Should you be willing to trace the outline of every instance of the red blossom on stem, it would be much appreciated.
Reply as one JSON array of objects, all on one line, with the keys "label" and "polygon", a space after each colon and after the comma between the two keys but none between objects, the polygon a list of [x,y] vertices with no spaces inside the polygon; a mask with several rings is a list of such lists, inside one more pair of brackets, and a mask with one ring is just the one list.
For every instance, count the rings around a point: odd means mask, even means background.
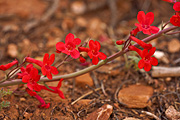
[{"label": "red blossom on stem", "polygon": [[[47,88],[47,87],[40,85],[41,89],[47,90],[54,93],[58,93],[59,96],[63,99],[65,99],[63,92],[60,90],[61,84],[63,80],[64,79],[61,79],[58,84],[57,87],[49,86],[50,89]],[[51,91],[51,89],[52,89],[52,90]]]},{"label": "red blossom on stem", "polygon": [[17,73],[18,77],[18,78],[22,78],[24,75],[28,75],[33,68],[33,65],[31,64],[29,64],[25,67],[27,68],[21,67],[20,70],[21,68],[21,73]]},{"label": "red blossom on stem", "polygon": [[149,26],[153,23],[154,19],[154,14],[151,12],[149,12],[145,15],[144,11],[139,11],[141,12],[138,12],[137,18],[139,22],[140,23],[136,23],[134,24],[138,27],[139,31],[141,31],[145,34],[151,35],[152,34],[158,33],[159,29],[158,27],[154,26]]},{"label": "red blossom on stem", "polygon": [[37,107],[42,108],[49,108],[50,107],[50,103],[48,103],[46,104],[44,100],[38,95],[37,94],[36,92],[29,90],[31,89],[26,88],[26,92],[31,96],[33,96],[42,104]]},{"label": "red blossom on stem", "polygon": [[170,3],[175,3],[177,1],[175,0],[162,0]]},{"label": "red blossom on stem", "polygon": [[138,65],[139,69],[145,68],[143,69],[146,71],[150,71],[153,64],[154,66],[158,65],[158,61],[155,57],[151,57],[154,53],[156,49],[155,47],[152,47],[149,51],[148,53],[148,49],[141,50],[137,48],[134,46],[129,46],[129,49],[135,51],[139,54],[142,59],[138,62]]},{"label": "red blossom on stem", "polygon": [[82,52],[83,50],[83,52],[87,52],[89,56],[92,60],[92,63],[95,65],[97,65],[99,61],[99,59],[105,60],[107,57],[104,53],[100,52],[99,51],[101,47],[100,43],[97,41],[90,40],[89,43],[89,48],[81,47],[77,48]]},{"label": "red blossom on stem", "polygon": [[49,54],[46,53],[44,56],[43,61],[43,65],[41,69],[43,75],[46,76],[48,77],[46,78],[52,79],[52,74],[56,75],[57,73],[58,75],[58,71],[56,67],[50,65],[54,64],[53,63],[55,59],[55,54],[52,54],[49,59]]},{"label": "red blossom on stem", "polygon": [[117,45],[121,45],[125,43],[125,41],[123,40],[120,40],[116,41],[116,43]]},{"label": "red blossom on stem", "polygon": [[84,57],[83,59],[83,55],[82,57],[81,53],[79,59],[81,63],[85,63],[86,61]]},{"label": "red blossom on stem", "polygon": [[130,33],[131,36],[136,36],[139,31],[139,30],[140,29],[137,28],[133,29]]},{"label": "red blossom on stem", "polygon": [[33,63],[34,63],[41,67],[42,74],[45,76],[47,76],[47,78],[52,79],[52,74],[56,75],[57,73],[58,75],[58,71],[56,67],[50,65],[54,64],[53,63],[55,59],[55,54],[52,54],[49,59],[49,54],[47,53],[44,55],[43,62],[29,57],[26,57],[26,62]]},{"label": "red blossom on stem", "polygon": [[81,42],[82,41],[78,38],[74,38],[74,35],[71,33],[70,33],[66,36],[65,41],[65,43],[61,42],[59,42],[56,44],[56,48],[58,53],[62,52],[68,55],[72,55],[70,56],[75,59],[79,58],[80,54],[78,50],[76,49],[75,49],[77,44],[78,46]]},{"label": "red blossom on stem", "polygon": [[31,90],[40,91],[41,89],[41,88],[37,83],[39,80],[40,79],[40,75],[38,75],[38,70],[36,68],[32,68],[29,74],[24,75],[22,78],[22,82],[27,83],[27,87]]},{"label": "red blossom on stem", "polygon": [[5,65],[0,65],[0,70],[3,70],[4,71],[8,69],[17,64],[19,63],[17,62],[19,61],[15,60],[14,61]]}]

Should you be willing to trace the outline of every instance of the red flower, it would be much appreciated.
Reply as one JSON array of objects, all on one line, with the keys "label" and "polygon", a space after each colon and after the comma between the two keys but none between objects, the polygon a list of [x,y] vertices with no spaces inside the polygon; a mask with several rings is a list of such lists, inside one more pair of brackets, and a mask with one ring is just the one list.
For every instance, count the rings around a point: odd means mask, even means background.
[{"label": "red flower", "polygon": [[148,50],[152,48],[152,45],[150,44],[148,44],[140,40],[133,36],[130,36],[130,39],[134,41],[139,44],[139,45],[145,49],[149,49]]},{"label": "red flower", "polygon": [[63,92],[60,90],[61,84],[61,82],[64,80],[62,79],[61,79],[58,84],[57,87],[49,86],[49,88],[53,89],[51,90],[46,87],[41,85],[41,89],[47,90],[54,93],[58,93],[59,96],[63,99],[65,99]]},{"label": "red flower", "polygon": [[180,11],[180,2],[176,2],[173,6],[173,9],[176,11]]},{"label": "red flower", "polygon": [[171,24],[173,24],[175,26],[179,26],[180,28],[180,17],[179,13],[176,12],[176,15],[173,15],[170,19]]},{"label": "red flower", "polygon": [[57,73],[58,75],[58,71],[56,67],[50,65],[54,64],[53,63],[55,59],[55,54],[52,54],[49,59],[49,54],[47,53],[44,55],[43,62],[29,57],[26,57],[26,61],[30,63],[34,63],[41,67],[42,74],[45,76],[46,74],[47,78],[52,79],[52,74],[56,75]]},{"label": "red flower", "polygon": [[56,67],[50,65],[54,64],[53,63],[55,59],[55,54],[52,54],[49,59],[49,54],[46,53],[44,56],[43,61],[43,65],[41,69],[43,75],[45,76],[46,74],[47,78],[52,79],[52,74],[54,74],[54,75],[58,74],[58,71]]},{"label": "red flower", "polygon": [[97,65],[99,61],[99,58],[103,60],[104,60],[108,57],[104,54],[105,53],[99,52],[101,46],[99,42],[97,41],[90,40],[89,43],[89,48],[79,47],[79,49],[78,47],[79,51],[83,52],[81,51],[87,52],[90,58],[92,59],[92,63],[95,65]]},{"label": "red flower", "polygon": [[37,94],[36,92],[29,90],[31,89],[26,88],[26,92],[31,96],[33,96],[42,104],[37,107],[42,108],[49,108],[50,107],[50,103],[48,103],[46,104],[44,100],[38,95]]},{"label": "red flower", "polygon": [[144,49],[143,51],[139,49],[134,46],[129,46],[129,49],[135,51],[139,54],[142,59],[138,62],[138,65],[139,69],[145,68],[143,69],[146,71],[150,71],[152,65],[156,66],[158,64],[158,60],[154,57],[151,57],[154,53],[156,49],[155,47],[152,47],[149,51],[148,53],[148,49]]},{"label": "red flower", "polygon": [[65,43],[61,42],[59,42],[56,44],[56,48],[58,53],[62,52],[68,55],[72,55],[70,56],[75,59],[79,58],[80,54],[78,50],[75,49],[77,44],[78,46],[81,42],[82,41],[78,38],[74,38],[74,35],[71,33],[70,33],[66,36],[65,41]]},{"label": "red flower", "polygon": [[80,55],[79,59],[81,63],[85,63],[86,62],[85,58],[83,58],[81,54]]},{"label": "red flower", "polygon": [[159,29],[158,27],[154,26],[149,26],[153,23],[154,19],[154,14],[151,12],[149,12],[145,15],[144,11],[139,11],[141,12],[138,12],[137,18],[139,22],[140,23],[136,23],[134,24],[138,27],[139,31],[141,31],[145,34],[151,35],[152,34],[158,33]]},{"label": "red flower", "polygon": [[33,65],[31,64],[29,64],[25,67],[27,68],[21,67],[20,70],[21,68],[21,73],[17,73],[18,77],[18,78],[22,78],[24,75],[28,75],[33,68]]},{"label": "red flower", "polygon": [[36,68],[32,68],[34,69],[31,69],[30,73],[26,75],[25,74],[22,78],[22,82],[27,83],[27,87],[31,90],[40,91],[41,89],[41,87],[36,83],[39,81],[40,77],[40,75],[38,75],[38,70]]},{"label": "red flower", "polygon": [[5,65],[0,65],[0,70],[3,70],[4,71],[10,68],[16,64],[18,64],[18,62],[19,61],[15,60],[14,61]]}]

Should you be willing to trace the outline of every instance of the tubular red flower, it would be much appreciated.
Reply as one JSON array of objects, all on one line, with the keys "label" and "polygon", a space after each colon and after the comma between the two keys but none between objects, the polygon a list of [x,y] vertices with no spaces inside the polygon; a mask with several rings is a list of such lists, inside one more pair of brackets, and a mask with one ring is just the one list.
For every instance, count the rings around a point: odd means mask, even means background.
[{"label": "tubular red flower", "polygon": [[[47,87],[40,85],[41,89],[47,90],[54,93],[57,93],[62,99],[65,99],[63,92],[60,90],[61,84],[62,83],[63,79],[60,80],[58,84],[57,87],[49,86],[49,88],[51,88],[51,89],[49,89]],[[52,89],[52,90],[51,90]]]},{"label": "tubular red flower", "polygon": [[155,57],[151,57],[154,53],[156,49],[155,47],[152,47],[149,51],[148,53],[148,49],[141,50],[139,49],[134,46],[129,46],[129,49],[132,50],[136,51],[140,56],[142,58],[138,63],[139,70],[140,69],[144,68],[145,71],[150,71],[151,70],[151,66],[154,65],[155,67],[158,63],[158,61]]},{"label": "tubular red flower", "polygon": [[180,12],[180,2],[176,2],[173,6],[173,9],[178,12],[179,10]]},{"label": "tubular red flower", "polygon": [[33,91],[28,88],[26,88],[26,92],[31,96],[33,96],[42,104],[37,107],[42,108],[49,108],[50,107],[50,103],[48,103],[46,104],[44,100],[38,95],[37,94],[37,93]]},{"label": "tubular red flower", "polygon": [[44,56],[43,60],[43,64],[41,70],[43,75],[46,76],[48,77],[46,78],[52,79],[52,74],[56,75],[57,73],[58,75],[58,71],[56,67],[50,65],[54,64],[53,63],[55,59],[55,54],[52,54],[49,59],[49,55],[47,52]]},{"label": "tubular red flower", "polygon": [[3,70],[4,71],[8,69],[17,64],[19,63],[17,62],[19,61],[15,60],[14,61],[5,65],[0,65],[0,70]]},{"label": "tubular red flower", "polygon": [[41,67],[43,66],[43,62],[30,57],[26,57],[25,60],[26,62],[30,63],[34,63]]},{"label": "tubular red flower", "polygon": [[140,23],[136,23],[134,24],[138,27],[139,31],[141,31],[145,34],[151,35],[152,34],[158,33],[159,29],[160,28],[153,26],[149,26],[153,23],[154,19],[154,14],[151,12],[149,12],[145,15],[144,11],[139,11],[141,12],[138,12],[137,18],[139,22]]},{"label": "tubular red flower", "polygon": [[40,91],[41,89],[41,87],[36,83],[39,81],[40,77],[40,75],[38,75],[38,70],[36,68],[32,68],[29,74],[23,76],[22,78],[22,82],[27,83],[27,87],[31,90]]},{"label": "tubular red flower", "polygon": [[130,39],[134,41],[139,44],[139,45],[145,49],[149,49],[148,50],[152,48],[152,45],[150,44],[148,44],[140,40],[133,36],[130,36]]},{"label": "tubular red flower", "polygon": [[61,52],[67,54],[67,55],[71,55],[71,57],[75,59],[79,58],[80,54],[79,51],[75,49],[77,44],[78,46],[81,42],[82,41],[78,38],[74,38],[74,35],[71,33],[70,33],[66,36],[65,41],[65,43],[61,42],[59,42],[56,44],[56,48],[57,52]]}]

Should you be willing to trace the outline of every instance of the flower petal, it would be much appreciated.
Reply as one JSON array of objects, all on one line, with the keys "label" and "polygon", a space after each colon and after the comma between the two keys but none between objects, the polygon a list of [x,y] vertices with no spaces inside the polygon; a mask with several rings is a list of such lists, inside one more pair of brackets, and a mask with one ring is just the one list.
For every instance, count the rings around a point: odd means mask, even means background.
[{"label": "flower petal", "polygon": [[45,76],[46,74],[46,68],[43,66],[41,69],[42,74]]},{"label": "flower petal", "polygon": [[159,28],[155,26],[150,26],[150,31],[149,29],[150,33],[155,34],[159,32]]},{"label": "flower petal", "polygon": [[173,9],[176,11],[180,11],[180,2],[176,2],[173,6]]},{"label": "flower petal", "polygon": [[66,36],[65,41],[65,43],[72,42],[73,42],[74,38],[74,35],[71,33],[70,33]]},{"label": "flower petal", "polygon": [[144,11],[139,11],[137,17],[138,20],[140,24],[144,24],[145,22],[145,15]]},{"label": "flower petal", "polygon": [[151,57],[150,63],[155,66],[158,65],[158,61],[155,57]]},{"label": "flower petal", "polygon": [[62,52],[64,49],[65,51],[65,44],[62,42],[58,42],[56,45],[56,47],[57,51]]},{"label": "flower petal", "polygon": [[144,66],[144,64],[145,64],[143,59],[141,59],[138,63],[139,70],[140,68],[141,70]]},{"label": "flower petal", "polygon": [[152,12],[148,12],[145,17],[145,25],[151,25],[153,23],[154,19],[154,13]]},{"label": "flower petal", "polygon": [[60,90],[58,90],[58,95],[63,99],[65,99],[63,92]]},{"label": "flower petal", "polygon": [[99,53],[98,57],[102,60],[105,60],[107,57],[104,53],[100,52]]},{"label": "flower petal", "polygon": [[98,57],[93,57],[92,62],[94,65],[97,65],[99,61]]},{"label": "flower petal", "polygon": [[51,73],[55,75],[59,73],[56,67],[52,66],[51,67]]},{"label": "flower petal", "polygon": [[98,51],[99,51],[101,47],[100,43],[97,41],[95,41],[96,48],[95,46],[97,52]]},{"label": "flower petal", "polygon": [[55,54],[52,54],[50,57],[49,61],[49,65],[52,65],[55,59]]},{"label": "flower petal", "polygon": [[92,40],[89,41],[89,46],[90,50],[92,50],[96,49],[96,45],[94,41]]},{"label": "flower petal", "polygon": [[144,68],[145,71],[150,71],[151,69],[151,64],[149,63],[145,63]]},{"label": "flower petal", "polygon": [[49,54],[47,53],[45,53],[43,60],[43,64],[47,64],[49,60]]},{"label": "flower petal", "polygon": [[75,59],[79,58],[80,54],[78,50],[74,49],[70,52],[71,57]]},{"label": "flower petal", "polygon": [[22,79],[22,82],[27,83],[29,82],[30,78],[30,76],[28,75],[24,75]]},{"label": "flower petal", "polygon": [[73,42],[75,45],[79,45],[81,42],[82,41],[78,38],[75,38]]},{"label": "flower petal", "polygon": [[46,75],[48,79],[52,79],[52,75],[50,71],[48,71],[47,70]]},{"label": "flower petal", "polygon": [[155,47],[152,47],[149,52],[147,56],[148,57],[150,57],[155,53],[156,49]]}]

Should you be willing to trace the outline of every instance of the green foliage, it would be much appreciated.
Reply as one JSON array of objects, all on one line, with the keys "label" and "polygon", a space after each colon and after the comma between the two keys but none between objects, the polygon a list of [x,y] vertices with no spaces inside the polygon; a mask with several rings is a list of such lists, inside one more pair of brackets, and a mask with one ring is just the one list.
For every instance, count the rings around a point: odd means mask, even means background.
[{"label": "green foliage", "polygon": [[[7,95],[11,95],[12,93],[13,92],[8,90],[6,91],[2,88],[0,91],[0,99]],[[0,111],[2,108],[9,107],[10,106],[10,102],[8,101],[4,101],[0,102]]]}]

